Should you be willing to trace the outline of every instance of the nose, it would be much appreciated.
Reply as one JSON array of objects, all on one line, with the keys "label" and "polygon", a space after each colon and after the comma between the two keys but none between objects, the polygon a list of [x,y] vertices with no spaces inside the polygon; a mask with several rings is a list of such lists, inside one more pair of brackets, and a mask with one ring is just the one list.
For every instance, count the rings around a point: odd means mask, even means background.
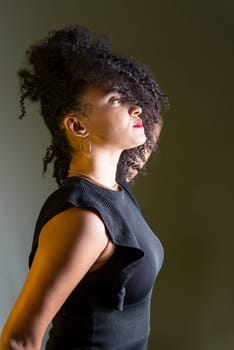
[{"label": "nose", "polygon": [[129,114],[133,117],[139,117],[142,112],[142,108],[140,106],[136,105],[132,105],[129,109]]}]

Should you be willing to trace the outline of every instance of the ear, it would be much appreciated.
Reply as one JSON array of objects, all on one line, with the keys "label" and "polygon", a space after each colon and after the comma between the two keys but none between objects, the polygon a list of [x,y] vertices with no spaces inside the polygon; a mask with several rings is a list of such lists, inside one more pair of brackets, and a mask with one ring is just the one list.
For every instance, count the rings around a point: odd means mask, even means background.
[{"label": "ear", "polygon": [[72,133],[72,135],[77,136],[85,137],[89,135],[89,133],[84,125],[80,122],[79,118],[75,115],[67,115],[64,119],[63,123],[65,127],[68,132]]}]

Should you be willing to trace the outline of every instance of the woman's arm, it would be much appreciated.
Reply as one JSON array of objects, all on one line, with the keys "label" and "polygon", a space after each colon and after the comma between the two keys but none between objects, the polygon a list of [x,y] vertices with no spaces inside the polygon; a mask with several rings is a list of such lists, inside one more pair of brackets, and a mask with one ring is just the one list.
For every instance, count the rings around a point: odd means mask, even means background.
[{"label": "woman's arm", "polygon": [[73,207],[57,215],[48,222],[43,228],[40,234],[38,248],[33,263],[29,272],[22,290],[15,304],[3,329],[1,339],[0,350],[39,350],[40,348],[43,336],[48,325],[74,288],[84,276],[104,250],[108,240],[104,224],[98,215],[90,210],[75,208]]}]

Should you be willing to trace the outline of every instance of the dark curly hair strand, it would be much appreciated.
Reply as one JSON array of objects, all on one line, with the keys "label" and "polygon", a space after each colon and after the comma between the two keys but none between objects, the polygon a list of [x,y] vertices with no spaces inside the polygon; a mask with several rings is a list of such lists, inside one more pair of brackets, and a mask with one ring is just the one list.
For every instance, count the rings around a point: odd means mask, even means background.
[{"label": "dark curly hair strand", "polygon": [[20,120],[26,115],[25,101],[28,97],[32,102],[40,101],[41,114],[52,136],[52,143],[47,149],[43,162],[43,173],[47,170],[47,165],[54,160],[54,171],[53,175],[59,185],[67,177],[69,165],[72,158],[72,149],[65,135],[64,131],[60,126],[64,116],[71,111],[78,110],[85,114],[85,107],[82,103],[82,94],[89,85],[96,84],[107,92],[114,90],[120,92],[123,96],[123,102],[140,105],[142,109],[141,117],[144,125],[147,139],[144,145],[131,149],[122,152],[117,169],[117,181],[125,181],[131,177],[131,171],[144,172],[141,165],[145,158],[145,152],[158,149],[155,143],[153,131],[156,123],[159,122],[159,115],[161,108],[169,106],[167,96],[160,91],[158,84],[144,65],[129,57],[112,53],[111,41],[107,36],[97,37],[87,29],[78,25],[74,25],[60,30],[50,32],[46,38],[31,46],[26,52],[27,59],[33,70],[25,68],[20,69],[18,73],[20,80],[20,101],[21,111]]}]

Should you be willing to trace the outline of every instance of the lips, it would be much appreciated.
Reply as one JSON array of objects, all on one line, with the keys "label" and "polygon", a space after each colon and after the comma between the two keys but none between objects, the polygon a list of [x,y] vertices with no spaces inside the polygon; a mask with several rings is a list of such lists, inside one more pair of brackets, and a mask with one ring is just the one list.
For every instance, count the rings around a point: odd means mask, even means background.
[{"label": "lips", "polygon": [[138,128],[143,128],[143,125],[141,121],[139,121],[133,125],[133,127]]}]

